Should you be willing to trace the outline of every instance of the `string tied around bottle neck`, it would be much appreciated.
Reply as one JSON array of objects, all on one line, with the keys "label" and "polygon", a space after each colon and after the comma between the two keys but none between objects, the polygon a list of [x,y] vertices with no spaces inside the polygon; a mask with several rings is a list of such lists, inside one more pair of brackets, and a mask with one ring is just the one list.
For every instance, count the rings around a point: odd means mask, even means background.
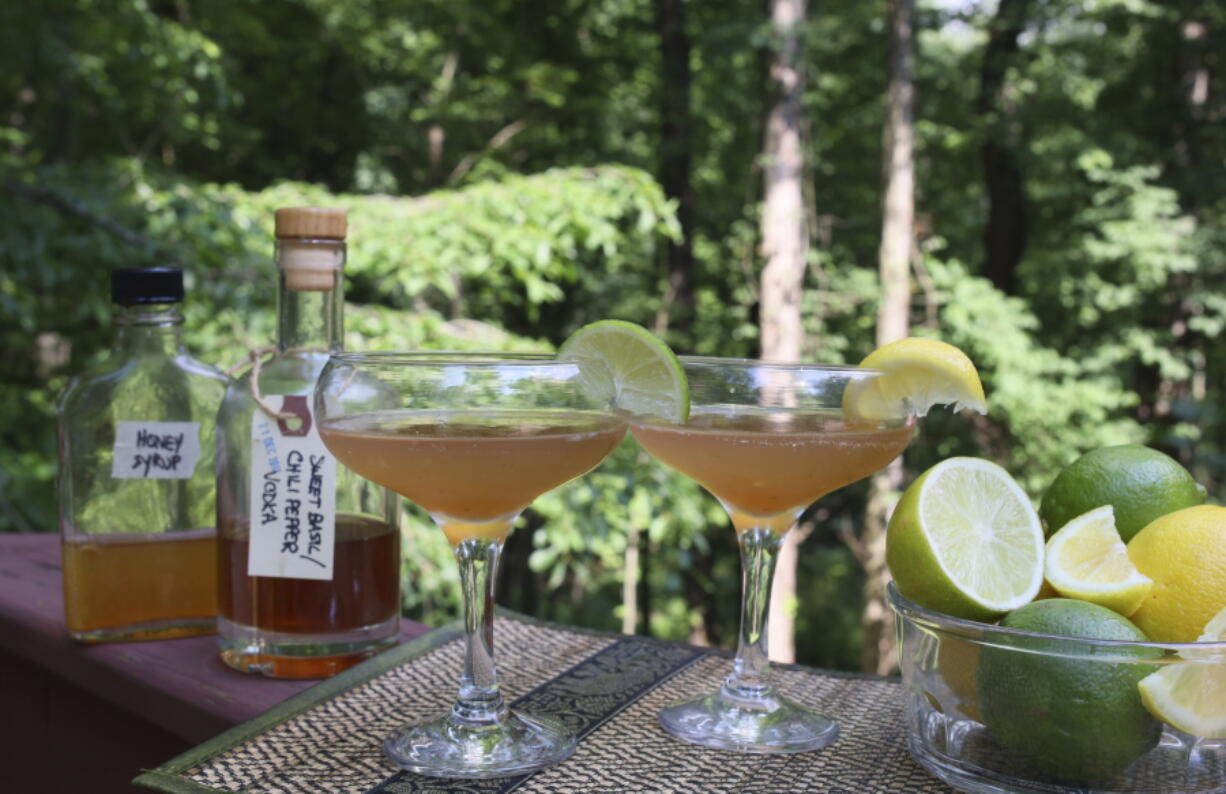
[{"label": "string tied around bottle neck", "polygon": [[[271,418],[282,421],[299,418],[297,413],[276,410],[270,405],[260,391],[259,380],[262,365],[278,353],[278,349],[274,346],[252,347],[245,357],[224,371],[226,375],[234,377],[246,367],[250,367],[249,385],[252,397],[260,408]],[[290,354],[311,352],[330,353],[329,349],[317,347],[292,347],[279,352],[283,354]]]}]

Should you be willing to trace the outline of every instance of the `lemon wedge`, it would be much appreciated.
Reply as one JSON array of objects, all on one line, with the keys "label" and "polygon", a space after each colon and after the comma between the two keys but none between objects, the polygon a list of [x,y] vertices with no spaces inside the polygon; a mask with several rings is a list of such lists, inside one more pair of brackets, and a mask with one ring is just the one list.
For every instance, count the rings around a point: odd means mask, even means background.
[{"label": "lemon wedge", "polygon": [[[1180,652],[1187,661],[1167,665],[1141,680],[1138,686],[1143,704],[1154,716],[1179,730],[1194,736],[1209,738],[1226,738],[1226,649],[1207,648],[1203,650],[1191,649]],[[1208,623],[1198,641],[1204,643],[1226,643],[1226,607]]]},{"label": "lemon wedge", "polygon": [[1155,585],[1152,580],[1138,571],[1132,561],[1115,525],[1114,508],[1110,505],[1103,505],[1074,518],[1051,536],[1046,545],[1045,579],[1062,596],[1088,601],[1108,608],[1124,616],[1132,615],[1148,596]]},{"label": "lemon wedge", "polygon": [[987,413],[986,398],[977,370],[967,355],[957,347],[937,340],[911,337],[887,344],[872,352],[860,363],[861,367],[882,370],[885,376],[852,383],[845,390],[843,403],[844,413],[850,418],[870,420],[890,419],[908,415],[924,416],[932,406],[940,404],[952,405],[955,410],[969,409],[981,413]]}]

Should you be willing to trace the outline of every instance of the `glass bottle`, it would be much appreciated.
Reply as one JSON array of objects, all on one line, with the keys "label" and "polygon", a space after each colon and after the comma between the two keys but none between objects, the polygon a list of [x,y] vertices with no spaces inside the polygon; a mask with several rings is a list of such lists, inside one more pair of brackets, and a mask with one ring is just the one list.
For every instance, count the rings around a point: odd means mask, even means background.
[{"label": "glass bottle", "polygon": [[395,643],[399,632],[400,590],[400,548],[395,499],[384,489],[369,483],[336,462],[319,439],[310,407],[315,383],[331,352],[343,348],[343,277],[347,223],[344,211],[300,206],[276,211],[276,256],[279,273],[277,343],[274,355],[232,383],[219,410],[219,447],[217,477],[219,607],[218,630],[221,658],[234,669],[277,677],[319,677],[334,674]]},{"label": "glass bottle", "polygon": [[118,269],[111,274],[112,301],[117,304],[114,347],[106,359],[69,383],[61,398],[58,417],[59,501],[65,614],[69,635],[81,642],[157,639],[213,633],[217,613],[214,455],[215,415],[229,379],[188,355],[181,341],[183,272],[170,268]]}]

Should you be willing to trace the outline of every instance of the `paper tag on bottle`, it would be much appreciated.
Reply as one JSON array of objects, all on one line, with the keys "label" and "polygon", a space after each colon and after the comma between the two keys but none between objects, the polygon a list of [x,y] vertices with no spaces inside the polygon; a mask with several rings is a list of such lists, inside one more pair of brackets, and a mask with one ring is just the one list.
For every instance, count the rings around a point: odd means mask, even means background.
[{"label": "paper tag on bottle", "polygon": [[250,532],[248,575],[299,579],[328,580],[332,579],[335,527],[336,460],[322,443],[305,396],[286,395],[280,398],[281,406],[276,406],[277,397],[269,399],[282,413],[295,413],[297,420],[278,420],[257,409],[253,415],[251,431]]},{"label": "paper tag on bottle", "polygon": [[118,479],[191,479],[201,454],[199,434],[200,422],[166,422],[120,421],[116,424],[113,452],[112,477]]}]

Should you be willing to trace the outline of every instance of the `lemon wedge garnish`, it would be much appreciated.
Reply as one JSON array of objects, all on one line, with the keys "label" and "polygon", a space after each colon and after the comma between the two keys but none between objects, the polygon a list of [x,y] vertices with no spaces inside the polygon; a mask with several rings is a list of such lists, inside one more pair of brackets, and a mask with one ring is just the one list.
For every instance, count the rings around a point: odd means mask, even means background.
[{"label": "lemon wedge garnish", "polygon": [[1138,570],[1129,557],[1127,549],[1115,526],[1113,506],[1105,505],[1076,517],[1052,535],[1046,546],[1045,579],[1062,596],[1088,601],[1108,608],[1124,616],[1133,614],[1153,589],[1153,581]]},{"label": "lemon wedge garnish", "polygon": [[[1181,731],[1198,737],[1215,738],[1226,738],[1226,650],[1208,649],[1201,651],[1190,649],[1180,653],[1187,661],[1168,664],[1140,681],[1138,686],[1143,704],[1154,716]],[[1226,643],[1226,607],[1206,625],[1198,643]]]},{"label": "lemon wedge garnish", "polygon": [[861,367],[882,370],[883,376],[850,383],[844,394],[843,409],[848,418],[871,420],[891,419],[909,415],[924,416],[932,406],[940,404],[952,405],[955,410],[971,410],[986,414],[986,398],[977,370],[967,355],[955,346],[937,340],[911,337],[887,344],[872,352],[860,363]]}]

